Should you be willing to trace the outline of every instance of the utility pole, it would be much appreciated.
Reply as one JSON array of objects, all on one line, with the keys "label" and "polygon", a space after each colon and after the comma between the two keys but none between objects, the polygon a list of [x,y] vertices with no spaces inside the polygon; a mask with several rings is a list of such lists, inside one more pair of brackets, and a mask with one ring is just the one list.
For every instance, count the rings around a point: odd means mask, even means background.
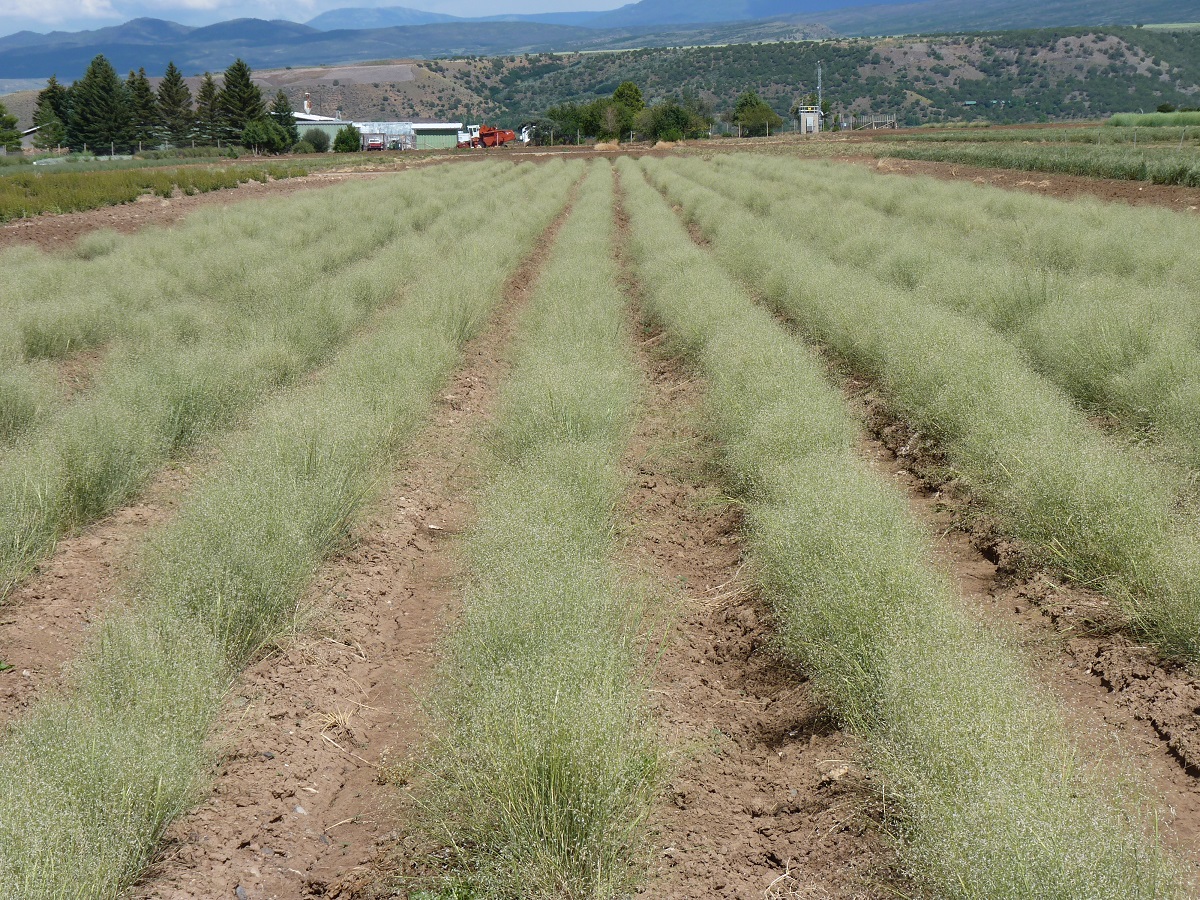
[{"label": "utility pole", "polygon": [[817,62],[817,90],[818,108],[822,108],[823,98],[823,91],[822,68],[821,60]]}]

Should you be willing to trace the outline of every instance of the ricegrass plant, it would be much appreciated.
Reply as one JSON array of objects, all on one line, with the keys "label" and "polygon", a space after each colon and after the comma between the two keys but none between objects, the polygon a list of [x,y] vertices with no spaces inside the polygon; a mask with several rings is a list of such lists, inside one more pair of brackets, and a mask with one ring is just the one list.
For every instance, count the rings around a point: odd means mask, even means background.
[{"label": "ricegrass plant", "polygon": [[1164,655],[1194,661],[1200,658],[1200,585],[1195,526],[1175,516],[1176,488],[1162,471],[1109,442],[1059,390],[1031,369],[1022,353],[993,329],[927,301],[916,293],[896,290],[869,274],[806,251],[808,246],[772,221],[670,172],[669,166],[652,164],[655,179],[704,231],[727,268],[760,291],[765,301],[858,370],[874,376],[892,408],[939,441],[959,477],[1008,530],[1059,571],[1114,598],[1134,631],[1154,643]]},{"label": "ricegrass plant", "polygon": [[422,793],[421,817],[431,839],[451,846],[458,881],[479,898],[599,898],[628,896],[645,862],[644,823],[663,768],[638,685],[640,598],[622,582],[613,563],[612,509],[623,487],[619,466],[637,403],[636,375],[623,325],[623,302],[612,252],[612,175],[608,164],[594,164],[522,320],[512,376],[502,396],[499,423],[490,439],[496,465],[480,500],[481,518],[466,540],[468,580],[463,620],[450,639],[434,706],[438,726]]},{"label": "ricegrass plant", "polygon": [[[232,673],[296,622],[302,590],[323,558],[342,544],[349,524],[395,456],[426,419],[432,396],[459,359],[462,342],[481,329],[505,279],[561,205],[575,170],[555,163],[547,167],[501,167],[509,175],[494,191],[436,220],[388,256],[392,265],[424,276],[408,285],[406,301],[387,310],[378,328],[347,345],[323,374],[261,410],[253,427],[228,441],[222,460],[185,499],[177,519],[153,539],[125,608],[111,611],[75,665],[63,696],[39,701],[28,716],[9,727],[0,748],[0,895],[4,900],[117,899],[143,869],[168,823],[202,795],[212,758],[207,738]],[[503,230],[489,227],[493,219],[519,203],[524,214]],[[478,289],[459,290],[464,280]]]},{"label": "ricegrass plant", "polygon": [[948,581],[931,567],[928,536],[911,520],[904,495],[871,471],[853,450],[854,428],[838,391],[824,380],[824,363],[757,306],[716,260],[694,244],[668,205],[645,181],[636,163],[620,161],[631,224],[631,247],[649,313],[708,382],[710,427],[723,448],[723,464],[745,502],[749,559],[777,617],[782,648],[802,665],[837,717],[864,739],[869,758],[897,807],[901,857],[920,892],[956,898],[1186,897],[1187,887],[1144,822],[1137,804],[1106,780],[1106,771],[1085,765],[1066,736],[1054,707],[1025,674],[1021,658],[1004,640],[967,619]]}]

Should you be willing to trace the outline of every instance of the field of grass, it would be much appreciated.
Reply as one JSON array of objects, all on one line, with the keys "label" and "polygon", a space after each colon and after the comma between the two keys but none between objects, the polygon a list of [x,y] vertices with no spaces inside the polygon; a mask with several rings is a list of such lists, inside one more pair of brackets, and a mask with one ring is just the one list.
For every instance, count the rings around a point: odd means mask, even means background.
[{"label": "field of grass", "polygon": [[[13,898],[118,897],[145,866],[167,824],[197,799],[209,768],[208,731],[233,673],[296,620],[298,598],[320,560],[338,547],[355,512],[370,495],[380,471],[424,422],[431,397],[455,364],[463,343],[480,330],[505,278],[557,210],[575,173],[560,165],[536,171],[507,168],[501,183],[475,201],[442,215],[389,255],[388,264],[398,270],[420,270],[424,278],[398,289],[403,298],[369,331],[344,348],[321,377],[274,401],[222,450],[222,462],[186,497],[177,520],[153,539],[140,573],[129,587],[126,609],[112,611],[72,670],[71,684],[61,698],[48,698],[8,731],[0,748],[0,897]],[[525,214],[518,226],[500,231],[487,228],[488,215],[520,200]],[[479,288],[445,297],[439,286],[462,278]]]},{"label": "field of grass", "polygon": [[1089,773],[1058,729],[1052,708],[1026,678],[1002,640],[965,620],[945,580],[929,566],[928,539],[911,520],[903,495],[876,476],[853,451],[854,429],[839,392],[826,382],[823,362],[790,336],[691,240],[668,206],[632,164],[622,166],[638,266],[651,313],[710,384],[709,412],[713,429],[725,448],[725,470],[745,502],[752,563],[778,614],[784,647],[800,661],[840,719],[869,740],[874,764],[886,773],[905,810],[906,857],[913,874],[938,897],[1183,897],[1182,887],[1153,843],[1147,843],[1096,773]]},{"label": "field of grass", "polygon": [[[881,892],[970,900],[1187,898],[1195,888],[1157,827],[1162,798],[1140,780],[1138,756],[1088,744],[1012,632],[964,599],[902,482],[880,474],[860,446],[863,428],[838,382],[866,378],[889,410],[940,450],[952,488],[1023,548],[1027,563],[1108,595],[1116,611],[1107,622],[1151,643],[1138,665],[1200,661],[1199,409],[1197,226],[1190,217],[881,176],[858,167],[752,154],[719,156],[446,165],[198,213],[176,227],[126,237],[100,231],[53,255],[26,248],[0,251],[0,589],[11,591],[69,535],[132,501],[169,461],[204,452],[170,519],[146,533],[59,683],[16,710],[0,738],[0,900],[119,900],[155,861],[167,829],[207,796],[221,750],[215,739],[231,687],[311,616],[305,597],[332,556],[349,549],[389,486],[422,491],[408,470],[436,429],[417,439],[452,376],[471,340],[507,321],[496,414],[467,405],[469,445],[446,489],[469,491],[470,526],[443,545],[459,569],[430,588],[440,642],[427,641],[429,681],[385,686],[411,699],[411,745],[379,751],[379,786],[390,780],[387,753],[403,754],[404,796],[391,807],[406,840],[378,893],[431,900],[610,899],[654,891],[669,848],[656,846],[655,809],[672,801],[672,767],[684,756],[722,766],[656,714],[657,671],[688,598],[656,572],[634,575],[618,510],[642,485],[637,417],[655,415],[638,358],[669,358],[703,402],[698,422],[717,459],[700,473],[738,510],[740,572],[770,609],[772,634],[751,651],[770,664],[783,707],[823,704],[818,728],[844,728],[869,779],[837,803],[884,809],[880,828],[898,860]],[[731,658],[721,676],[734,682],[749,671]],[[65,387],[65,373],[87,371],[82,388]],[[747,808],[749,828],[775,821]],[[796,805],[831,802],[819,788]],[[642,342],[636,320],[663,333]],[[538,277],[515,291],[514,272]]]},{"label": "field of grass", "polygon": [[1041,128],[1034,126],[1019,128],[939,128],[926,131],[913,130],[873,135],[873,141],[882,144],[962,143],[979,144],[1006,143],[1058,144],[1092,144],[1096,145],[1129,144],[1147,145],[1191,143],[1200,142],[1200,128],[1182,123],[1176,126],[1164,125],[1155,127],[1153,131],[1109,127],[1102,125],[1091,127]]}]

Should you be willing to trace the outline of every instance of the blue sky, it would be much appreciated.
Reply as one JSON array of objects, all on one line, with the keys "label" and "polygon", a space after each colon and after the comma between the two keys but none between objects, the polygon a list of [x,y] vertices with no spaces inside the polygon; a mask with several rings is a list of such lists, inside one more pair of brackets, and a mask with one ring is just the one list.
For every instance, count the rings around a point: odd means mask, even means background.
[{"label": "blue sky", "polygon": [[194,25],[200,25],[240,17],[276,18],[303,21],[329,9],[352,6],[361,7],[401,6],[454,15],[471,16],[495,14],[612,9],[625,4],[628,0],[509,0],[499,3],[482,0],[248,0],[89,0],[0,0],[0,36],[26,29],[41,32],[56,30],[72,31],[115,25],[135,17],[148,16]]}]

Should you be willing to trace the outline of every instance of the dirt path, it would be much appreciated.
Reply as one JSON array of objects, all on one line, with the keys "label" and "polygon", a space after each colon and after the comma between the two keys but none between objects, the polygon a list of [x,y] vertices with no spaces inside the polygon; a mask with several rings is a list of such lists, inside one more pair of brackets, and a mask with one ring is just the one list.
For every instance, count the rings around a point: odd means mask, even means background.
[{"label": "dirt path", "polygon": [[[893,896],[881,886],[890,880],[894,859],[873,817],[874,791],[856,762],[859,749],[852,738],[836,729],[811,697],[804,677],[771,652],[770,615],[743,575],[739,508],[722,497],[715,471],[715,446],[700,433],[703,383],[662,350],[664,336],[634,320],[630,330],[643,336],[636,355],[644,373],[647,401],[625,463],[632,485],[619,512],[627,562],[639,574],[656,582],[660,593],[678,601],[679,609],[653,665],[651,697],[666,740],[676,751],[674,775],[651,821],[660,854],[642,896],[666,899],[769,897],[858,898]],[[630,278],[627,289],[636,299],[637,285]]]},{"label": "dirt path", "polygon": [[375,869],[394,840],[392,813],[398,806],[394,786],[380,786],[381,767],[406,758],[423,737],[424,720],[418,698],[436,663],[435,645],[456,607],[454,580],[458,572],[454,536],[472,521],[469,489],[475,477],[476,432],[492,418],[499,385],[508,370],[506,354],[516,323],[567,213],[562,213],[507,283],[503,301],[487,333],[466,346],[464,363],[439,398],[431,422],[410,449],[383,496],[354,531],[354,546],[323,569],[308,599],[321,614],[316,624],[246,672],[228,702],[220,739],[227,752],[208,802],[170,828],[162,857],[131,896],[145,900],[229,897],[244,900],[359,896],[388,874]]},{"label": "dirt path", "polygon": [[935,474],[946,469],[930,442],[891,415],[868,381],[854,378],[846,385],[848,400],[866,426],[859,448],[874,468],[892,479],[909,496],[911,510],[934,536],[935,560],[956,582],[968,607],[978,616],[1017,638],[1027,653],[1035,677],[1061,704],[1076,742],[1093,759],[1125,755],[1151,799],[1165,808],[1159,826],[1167,844],[1177,851],[1196,876],[1200,872],[1200,678],[1179,667],[1162,663],[1150,650],[1104,625],[1114,617],[1108,600],[1031,568],[1019,545],[998,534],[972,508],[970,498]]}]

